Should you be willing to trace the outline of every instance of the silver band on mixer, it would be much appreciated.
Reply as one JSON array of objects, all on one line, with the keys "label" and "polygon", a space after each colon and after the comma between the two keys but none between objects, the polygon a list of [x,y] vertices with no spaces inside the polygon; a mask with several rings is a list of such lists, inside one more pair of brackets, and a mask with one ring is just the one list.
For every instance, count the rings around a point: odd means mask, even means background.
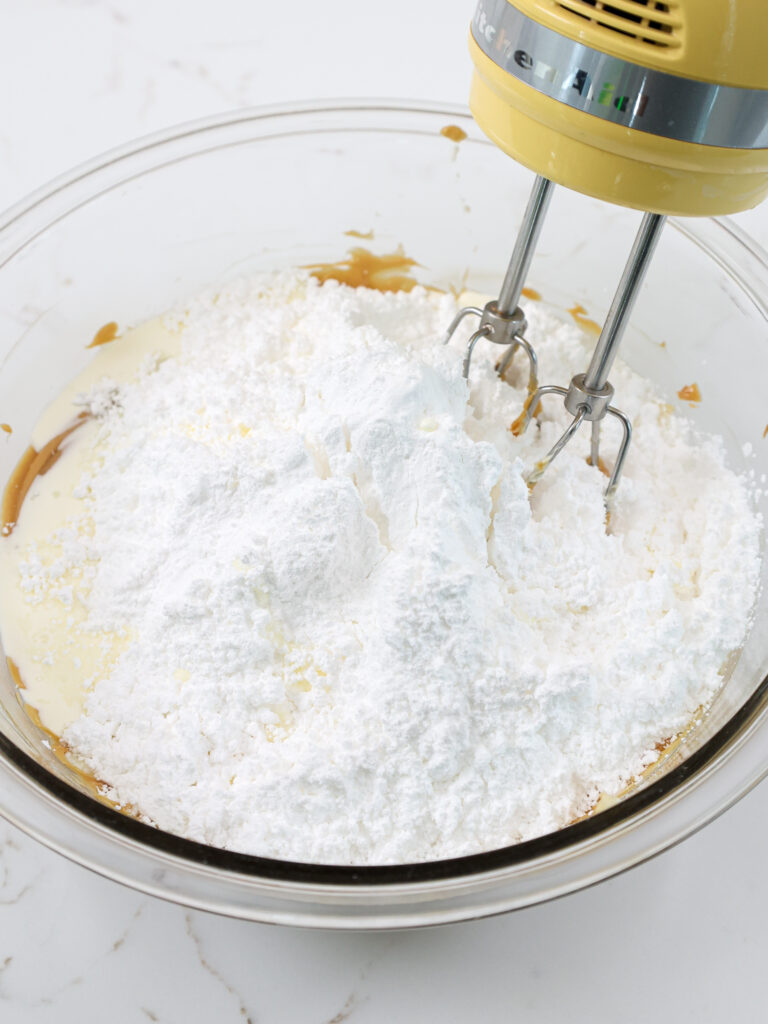
[{"label": "silver band on mixer", "polygon": [[620,125],[670,139],[697,144],[745,150],[768,148],[768,90],[713,84],[654,70],[604,53],[577,42],[531,19],[504,0],[480,0],[470,28],[477,45],[498,67],[535,90],[567,106]]}]

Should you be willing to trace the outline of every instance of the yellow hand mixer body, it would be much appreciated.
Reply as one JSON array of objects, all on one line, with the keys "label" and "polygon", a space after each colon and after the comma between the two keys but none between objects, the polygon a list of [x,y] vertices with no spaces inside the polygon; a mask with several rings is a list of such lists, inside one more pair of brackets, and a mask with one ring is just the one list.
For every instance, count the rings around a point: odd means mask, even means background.
[{"label": "yellow hand mixer body", "polygon": [[480,0],[471,25],[470,50],[475,67],[469,101],[476,121],[494,143],[538,175],[499,297],[482,309],[471,306],[458,312],[447,337],[465,316],[476,315],[480,321],[468,344],[464,367],[468,377],[474,346],[483,338],[508,347],[499,367],[503,373],[517,349],[522,347],[530,361],[532,381],[536,379],[536,355],[524,339],[525,319],[518,302],[555,183],[616,204],[646,211],[589,367],[566,387],[542,386],[527,404],[524,429],[543,395],[560,393],[573,420],[561,438],[528,478],[533,483],[585,421],[592,424],[591,464],[598,466],[600,423],[607,414],[619,418],[624,432],[605,495],[609,499],[615,492],[632,433],[628,418],[613,406],[608,373],[667,214],[690,216],[728,214],[756,206],[768,192],[768,4],[759,0]]}]

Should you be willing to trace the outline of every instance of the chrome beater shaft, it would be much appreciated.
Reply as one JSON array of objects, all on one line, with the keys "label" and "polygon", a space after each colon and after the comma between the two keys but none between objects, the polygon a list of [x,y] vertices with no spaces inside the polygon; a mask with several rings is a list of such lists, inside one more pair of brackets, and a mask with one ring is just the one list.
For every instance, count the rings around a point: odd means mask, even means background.
[{"label": "chrome beater shaft", "polygon": [[528,358],[530,366],[530,380],[534,385],[537,380],[537,362],[535,352],[523,336],[527,326],[525,315],[518,305],[554,186],[554,182],[537,175],[498,298],[487,303],[484,308],[469,306],[459,310],[448,329],[443,343],[448,343],[459,325],[469,314],[480,317],[480,324],[468,341],[463,367],[463,376],[468,379],[473,351],[478,341],[485,338],[496,344],[509,346],[498,365],[498,373],[503,376],[517,348],[522,348]]},{"label": "chrome beater shaft", "polygon": [[622,438],[605,493],[605,501],[610,501],[616,491],[631,439],[631,423],[625,414],[610,404],[615,391],[608,381],[608,376],[665,221],[664,215],[646,213],[643,219],[586,373],[574,376],[568,388],[553,386],[539,387],[526,409],[522,430],[526,429],[540,398],[546,394],[555,393],[562,395],[566,409],[573,417],[572,422],[546,455],[528,475],[528,484],[535,484],[585,420],[590,421],[592,425],[590,464],[599,467],[600,423],[606,415],[613,415],[622,426]]}]

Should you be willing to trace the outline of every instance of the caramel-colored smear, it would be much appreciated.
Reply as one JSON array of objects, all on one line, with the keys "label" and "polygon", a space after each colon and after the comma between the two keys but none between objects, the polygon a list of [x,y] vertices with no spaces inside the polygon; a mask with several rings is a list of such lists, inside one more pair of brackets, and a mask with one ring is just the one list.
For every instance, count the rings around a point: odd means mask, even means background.
[{"label": "caramel-colored smear", "polygon": [[469,273],[469,267],[466,267],[462,274],[461,280],[458,286],[452,283],[448,285],[448,291],[458,302],[461,298],[462,294],[465,290]]},{"label": "caramel-colored smear", "polygon": [[[533,402],[538,385],[535,381],[533,387],[529,386],[528,393],[521,412],[515,420],[510,425],[509,430],[516,437],[520,435],[524,423],[532,402]],[[541,403],[539,402],[531,415],[531,420],[541,413]]]},{"label": "caramel-colored smear", "polygon": [[[598,456],[598,467],[599,471],[607,477],[611,476],[608,468],[603,460],[601,456]],[[586,458],[587,465],[593,466],[591,455]]]},{"label": "caramel-colored smear", "polygon": [[[685,737],[695,725],[696,719],[701,710],[700,708],[689,725],[680,733],[675,736],[668,737],[656,743],[654,747],[659,756],[649,765],[643,771],[640,776],[619,792],[615,797],[610,800],[609,806],[629,795],[658,767],[664,755],[670,755],[681,743]],[[600,806],[603,801],[602,794],[587,812],[574,820],[572,824],[593,816],[604,808]]]},{"label": "caramel-colored smear", "polygon": [[363,240],[373,240],[374,236],[373,228],[366,232],[362,232],[354,229],[351,229],[344,232],[345,235],[351,237]]},{"label": "caramel-colored smear", "polygon": [[418,282],[409,274],[410,268],[419,265],[403,253],[402,249],[390,254],[376,255],[361,247],[355,247],[349,251],[348,258],[334,263],[313,264],[305,268],[310,270],[313,277],[322,282],[334,280],[352,287],[366,287],[385,292],[411,291]]},{"label": "caramel-colored smear", "polygon": [[[546,469],[549,464],[543,457],[535,463],[531,475],[541,473]],[[533,481],[529,480],[527,482],[527,486],[529,493],[529,495],[532,494],[535,487],[539,481],[538,479]]]},{"label": "caramel-colored smear", "polygon": [[63,442],[90,417],[88,412],[82,412],[74,423],[53,438],[38,451],[32,446],[28,447],[17,464],[7,484],[3,494],[1,511],[2,525],[0,532],[4,536],[10,535],[18,519],[25,498],[32,484],[37,477],[46,473],[58,460],[62,453]]},{"label": "caramel-colored smear", "polygon": [[11,676],[16,686],[20,689],[26,689],[18,668],[11,658],[6,658],[7,665]]},{"label": "caramel-colored smear", "polygon": [[586,309],[578,303],[568,310],[578,325],[591,333],[599,335],[602,329],[600,325],[586,315]]},{"label": "caramel-colored smear", "polygon": [[12,427],[7,423],[0,423],[0,430],[4,431],[5,433],[10,434],[13,432]]},{"label": "caramel-colored smear", "polygon": [[[49,742],[51,751],[58,760],[77,775],[92,796],[104,805],[117,809],[130,816],[140,817],[138,810],[130,805],[124,805],[118,806],[105,795],[102,790],[107,785],[104,781],[87,772],[69,759],[70,749],[68,745],[42,723],[38,710],[22,700],[21,703],[24,711],[36,727],[44,733]],[[27,689],[18,668],[11,658],[6,658],[9,671],[16,686],[21,690]]]},{"label": "caramel-colored smear", "polygon": [[695,383],[682,387],[677,393],[679,398],[690,403],[697,403],[702,400],[700,391],[697,384]]},{"label": "caramel-colored smear", "polygon": [[94,348],[112,342],[117,337],[118,331],[118,324],[115,322],[109,322],[101,327],[96,333],[92,340],[86,348]]},{"label": "caramel-colored smear", "polygon": [[[520,413],[516,419],[510,425],[509,430],[515,436],[519,436],[522,431],[526,418],[538,387],[538,377],[534,374],[529,374],[527,391],[527,395]],[[539,415],[541,408],[541,403],[539,402],[531,415],[531,419]],[[500,364],[496,364],[497,373]],[[505,375],[502,375],[502,379],[505,379]]]},{"label": "caramel-colored smear", "polygon": [[768,425],[765,426],[762,437],[765,438],[767,435],[768,437]]},{"label": "caramel-colored smear", "polygon": [[467,138],[467,134],[463,129],[456,125],[446,125],[440,129],[440,134],[445,137],[456,143],[459,143]]},{"label": "caramel-colored smear", "polygon": [[540,293],[535,289],[528,287],[523,287],[521,294],[525,297],[533,301],[540,301],[542,297]]},{"label": "caramel-colored smear", "polygon": [[[90,795],[106,806],[115,807],[114,803],[106,797],[102,791],[105,783],[93,775],[84,771],[69,759],[70,747],[42,723],[38,710],[22,700],[21,704],[25,713],[33,723],[47,738],[52,752],[59,762],[75,773],[84,784]],[[26,688],[18,668],[11,658],[6,658],[9,671],[16,686],[22,691]],[[126,813],[137,816],[134,808],[118,808]]]}]

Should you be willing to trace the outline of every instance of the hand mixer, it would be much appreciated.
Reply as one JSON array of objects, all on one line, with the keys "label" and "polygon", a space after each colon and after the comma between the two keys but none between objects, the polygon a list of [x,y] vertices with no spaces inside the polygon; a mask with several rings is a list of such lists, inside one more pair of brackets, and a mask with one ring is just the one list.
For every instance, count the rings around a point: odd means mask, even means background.
[{"label": "hand mixer", "polygon": [[[600,465],[600,424],[608,414],[620,421],[622,437],[605,492],[608,500],[615,494],[632,435],[629,418],[612,404],[614,390],[607,378],[667,215],[699,216],[733,213],[757,205],[768,192],[768,62],[764,53],[768,31],[768,4],[761,0],[480,0],[471,25],[470,48],[475,67],[469,104],[476,121],[493,142],[537,175],[498,298],[485,306],[460,309],[450,326],[446,342],[466,316],[477,316],[480,323],[468,341],[463,372],[468,378],[474,349],[481,338],[508,347],[497,367],[502,377],[517,349],[522,349],[530,362],[530,391],[518,429],[525,430],[544,395],[559,394],[573,420],[527,479],[534,484],[585,421],[591,423],[591,465]],[[567,387],[555,383],[538,387],[536,353],[525,339],[526,319],[519,301],[555,183],[618,204],[646,211],[586,373],[575,375]]]}]

